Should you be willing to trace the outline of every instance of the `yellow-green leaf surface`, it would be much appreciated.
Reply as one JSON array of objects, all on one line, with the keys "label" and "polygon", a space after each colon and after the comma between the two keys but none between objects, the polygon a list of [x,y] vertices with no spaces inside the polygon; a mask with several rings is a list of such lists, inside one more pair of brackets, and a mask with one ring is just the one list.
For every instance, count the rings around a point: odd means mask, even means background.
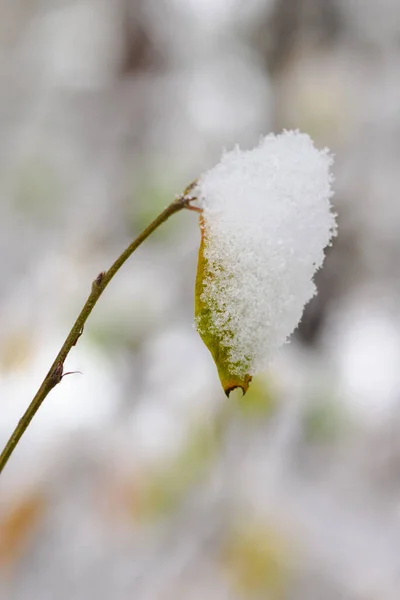
[{"label": "yellow-green leaf surface", "polygon": [[[197,274],[195,288],[195,313],[197,328],[203,341],[211,353],[217,368],[221,383],[226,395],[229,396],[230,392],[236,388],[241,388],[244,395],[248,389],[252,377],[248,373],[242,376],[238,375],[238,371],[243,371],[237,363],[232,363],[229,358],[229,347],[222,343],[222,333],[219,333],[213,323],[213,312],[212,307],[204,298],[203,294],[205,281],[215,277],[210,268],[207,260],[204,251],[207,246],[207,239],[205,222],[202,216],[200,216],[201,241],[199,250]],[[226,338],[226,332],[224,332]]]}]

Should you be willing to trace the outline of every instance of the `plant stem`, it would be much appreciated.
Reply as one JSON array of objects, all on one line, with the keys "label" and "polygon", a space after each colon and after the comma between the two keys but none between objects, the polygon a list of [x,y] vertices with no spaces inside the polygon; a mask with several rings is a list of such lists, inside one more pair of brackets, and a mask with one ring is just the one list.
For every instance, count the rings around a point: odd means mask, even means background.
[{"label": "plant stem", "polygon": [[172,215],[184,208],[189,208],[190,201],[194,199],[189,193],[195,184],[190,184],[184,193],[168,206],[122,253],[108,270],[99,274],[92,284],[91,291],[83,307],[42,383],[27,409],[17,425],[0,456],[0,474],[4,468],[22,436],[44,400],[51,390],[62,380],[64,363],[71,349],[78,341],[83,331],[84,325],[102,293],[115,275],[136,249],[162,224]]}]

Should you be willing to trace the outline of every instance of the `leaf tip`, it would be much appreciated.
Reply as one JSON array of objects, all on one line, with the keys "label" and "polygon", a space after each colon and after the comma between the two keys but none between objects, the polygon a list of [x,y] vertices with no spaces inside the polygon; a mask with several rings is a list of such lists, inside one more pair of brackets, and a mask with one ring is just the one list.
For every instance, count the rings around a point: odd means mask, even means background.
[{"label": "leaf tip", "polygon": [[225,394],[229,398],[231,392],[238,388],[242,390],[244,396],[248,390],[252,377],[251,375],[245,375],[242,381],[236,381],[222,382]]}]

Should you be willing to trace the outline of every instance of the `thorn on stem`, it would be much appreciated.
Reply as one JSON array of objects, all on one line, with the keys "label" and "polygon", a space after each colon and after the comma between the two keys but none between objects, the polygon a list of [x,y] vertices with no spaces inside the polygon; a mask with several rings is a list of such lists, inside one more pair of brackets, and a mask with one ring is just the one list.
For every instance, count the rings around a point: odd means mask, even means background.
[{"label": "thorn on stem", "polygon": [[68,375],[76,374],[80,374],[83,375],[83,373],[82,372],[77,370],[78,371],[73,371],[64,373],[62,376],[62,378],[63,378]]}]

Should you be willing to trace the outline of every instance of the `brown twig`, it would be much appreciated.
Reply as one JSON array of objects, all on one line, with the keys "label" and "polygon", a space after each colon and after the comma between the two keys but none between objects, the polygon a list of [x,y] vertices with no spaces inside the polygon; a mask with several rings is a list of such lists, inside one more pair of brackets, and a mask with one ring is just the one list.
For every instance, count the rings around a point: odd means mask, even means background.
[{"label": "brown twig", "polygon": [[183,194],[179,196],[129,245],[108,270],[99,274],[93,282],[91,291],[83,307],[42,383],[27,409],[17,425],[0,456],[0,474],[4,468],[22,436],[46,397],[50,392],[63,379],[64,363],[72,347],[75,346],[83,332],[84,325],[101,295],[114,276],[137,248],[161,225],[174,214],[184,208],[189,208],[190,204],[195,198],[189,194],[195,186],[195,181],[186,188]]}]

